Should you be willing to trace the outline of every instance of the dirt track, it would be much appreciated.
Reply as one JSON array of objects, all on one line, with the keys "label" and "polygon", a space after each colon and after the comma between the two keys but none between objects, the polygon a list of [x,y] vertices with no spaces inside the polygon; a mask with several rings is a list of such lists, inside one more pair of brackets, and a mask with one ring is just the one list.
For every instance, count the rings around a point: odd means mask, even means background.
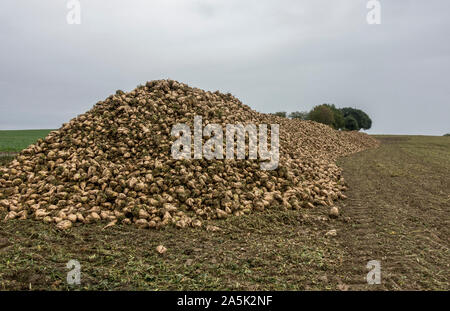
[{"label": "dirt track", "polygon": [[[350,289],[389,289],[393,290],[434,289],[448,290],[450,273],[449,264],[450,226],[450,139],[443,138],[409,137],[379,137],[383,144],[381,148],[364,152],[343,160],[344,176],[349,184],[348,200],[341,204],[344,214],[352,218],[352,226],[342,227],[339,239],[345,250],[347,259],[344,263],[342,272]],[[370,260],[381,260],[382,285],[368,286],[363,276],[367,272],[365,265]]]}]

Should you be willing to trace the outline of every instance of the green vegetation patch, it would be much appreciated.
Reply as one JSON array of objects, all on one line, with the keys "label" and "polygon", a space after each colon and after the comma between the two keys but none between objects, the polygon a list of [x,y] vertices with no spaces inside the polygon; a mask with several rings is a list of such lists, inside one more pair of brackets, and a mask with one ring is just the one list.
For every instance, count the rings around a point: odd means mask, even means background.
[{"label": "green vegetation patch", "polygon": [[0,152],[19,152],[35,142],[39,139],[47,136],[52,130],[48,129],[42,129],[40,130],[0,130]]}]

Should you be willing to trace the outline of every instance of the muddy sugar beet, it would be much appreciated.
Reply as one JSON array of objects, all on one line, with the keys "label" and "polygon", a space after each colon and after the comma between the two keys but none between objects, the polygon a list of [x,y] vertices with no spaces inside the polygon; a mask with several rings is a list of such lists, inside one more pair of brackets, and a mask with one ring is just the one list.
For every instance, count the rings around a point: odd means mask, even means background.
[{"label": "muddy sugar beet", "polygon": [[[344,198],[343,192],[346,188],[339,169],[334,162],[338,157],[378,146],[378,141],[362,133],[336,131],[325,125],[309,121],[291,120],[253,111],[230,94],[205,91],[171,80],[150,81],[128,93],[119,91],[98,103],[89,111],[78,116],[24,150],[6,167],[0,168],[0,210],[6,212],[5,220],[32,219],[54,225],[63,230],[83,224],[104,223],[106,227],[117,224],[134,225],[145,230],[171,225],[181,228],[202,226],[205,220],[222,219],[272,208],[295,209],[323,206],[330,208],[335,200]],[[172,147],[178,143],[178,152],[186,151],[180,142],[180,132],[171,135],[176,124],[183,124],[194,131],[192,137],[194,151],[187,143],[190,159],[172,156]],[[260,141],[261,125],[270,125],[270,135]],[[195,119],[202,118],[201,135],[196,135]],[[260,169],[263,163],[277,163],[273,170]],[[227,125],[243,126],[235,128],[236,135],[228,134]],[[237,141],[223,147],[219,142],[227,141],[227,135]],[[217,126],[222,129],[222,141],[219,133],[212,131]],[[238,144],[243,135],[248,144]],[[194,144],[201,143],[199,148]]]}]

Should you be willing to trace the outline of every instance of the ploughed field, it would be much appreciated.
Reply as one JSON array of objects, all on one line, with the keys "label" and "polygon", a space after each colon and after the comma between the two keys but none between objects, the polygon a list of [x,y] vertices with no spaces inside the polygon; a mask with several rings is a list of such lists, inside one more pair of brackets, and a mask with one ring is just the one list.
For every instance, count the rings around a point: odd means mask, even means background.
[{"label": "ploughed field", "polygon": [[[150,231],[120,222],[105,229],[105,222],[93,222],[63,230],[44,222],[31,219],[14,219],[0,223],[0,290],[62,289],[147,290],[201,290],[205,289],[276,290],[406,290],[410,289],[449,290],[450,200],[450,137],[400,136],[376,136],[381,143],[380,147],[341,157],[338,161],[348,188],[345,194],[348,198],[334,202],[341,212],[338,217],[329,217],[329,207],[320,206],[296,209],[273,208],[223,219],[205,219],[201,227],[188,226],[181,230],[175,226],[163,226]],[[81,263],[81,286],[67,286],[67,262],[73,259]],[[379,260],[381,264],[381,285],[367,285],[367,262],[371,260]],[[4,134],[0,132],[0,152],[18,151],[5,146]],[[4,155],[0,160],[4,167],[14,158]],[[162,244],[167,250],[161,253],[156,250]],[[8,212],[2,209],[0,217],[4,218]]]}]

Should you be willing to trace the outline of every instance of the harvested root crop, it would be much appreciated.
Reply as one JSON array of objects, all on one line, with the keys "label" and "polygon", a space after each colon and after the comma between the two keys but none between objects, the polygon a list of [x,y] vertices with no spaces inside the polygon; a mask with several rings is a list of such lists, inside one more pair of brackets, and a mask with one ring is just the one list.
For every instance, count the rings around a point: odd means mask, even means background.
[{"label": "harvested root crop", "polygon": [[[363,133],[335,131],[328,126],[309,121],[290,120],[254,111],[231,95],[200,90],[172,80],[150,81],[128,93],[120,91],[95,105],[91,110],[77,117],[21,152],[8,166],[0,169],[0,209],[6,210],[6,220],[30,218],[52,224],[61,229],[67,229],[77,224],[101,223],[113,225],[117,223],[135,225],[143,229],[152,229],[172,225],[182,229],[188,227],[201,227],[205,220],[226,218],[274,208],[292,209],[311,208],[318,206],[332,207],[334,201],[343,198],[346,187],[339,168],[334,162],[336,158],[376,146],[379,142]],[[176,138],[170,135],[173,124],[184,123],[193,126],[194,116],[202,116],[204,124],[216,123],[224,127],[228,124],[280,124],[280,160],[277,170],[261,171],[258,160],[208,160],[204,159],[178,160],[171,157],[171,145]]]}]

